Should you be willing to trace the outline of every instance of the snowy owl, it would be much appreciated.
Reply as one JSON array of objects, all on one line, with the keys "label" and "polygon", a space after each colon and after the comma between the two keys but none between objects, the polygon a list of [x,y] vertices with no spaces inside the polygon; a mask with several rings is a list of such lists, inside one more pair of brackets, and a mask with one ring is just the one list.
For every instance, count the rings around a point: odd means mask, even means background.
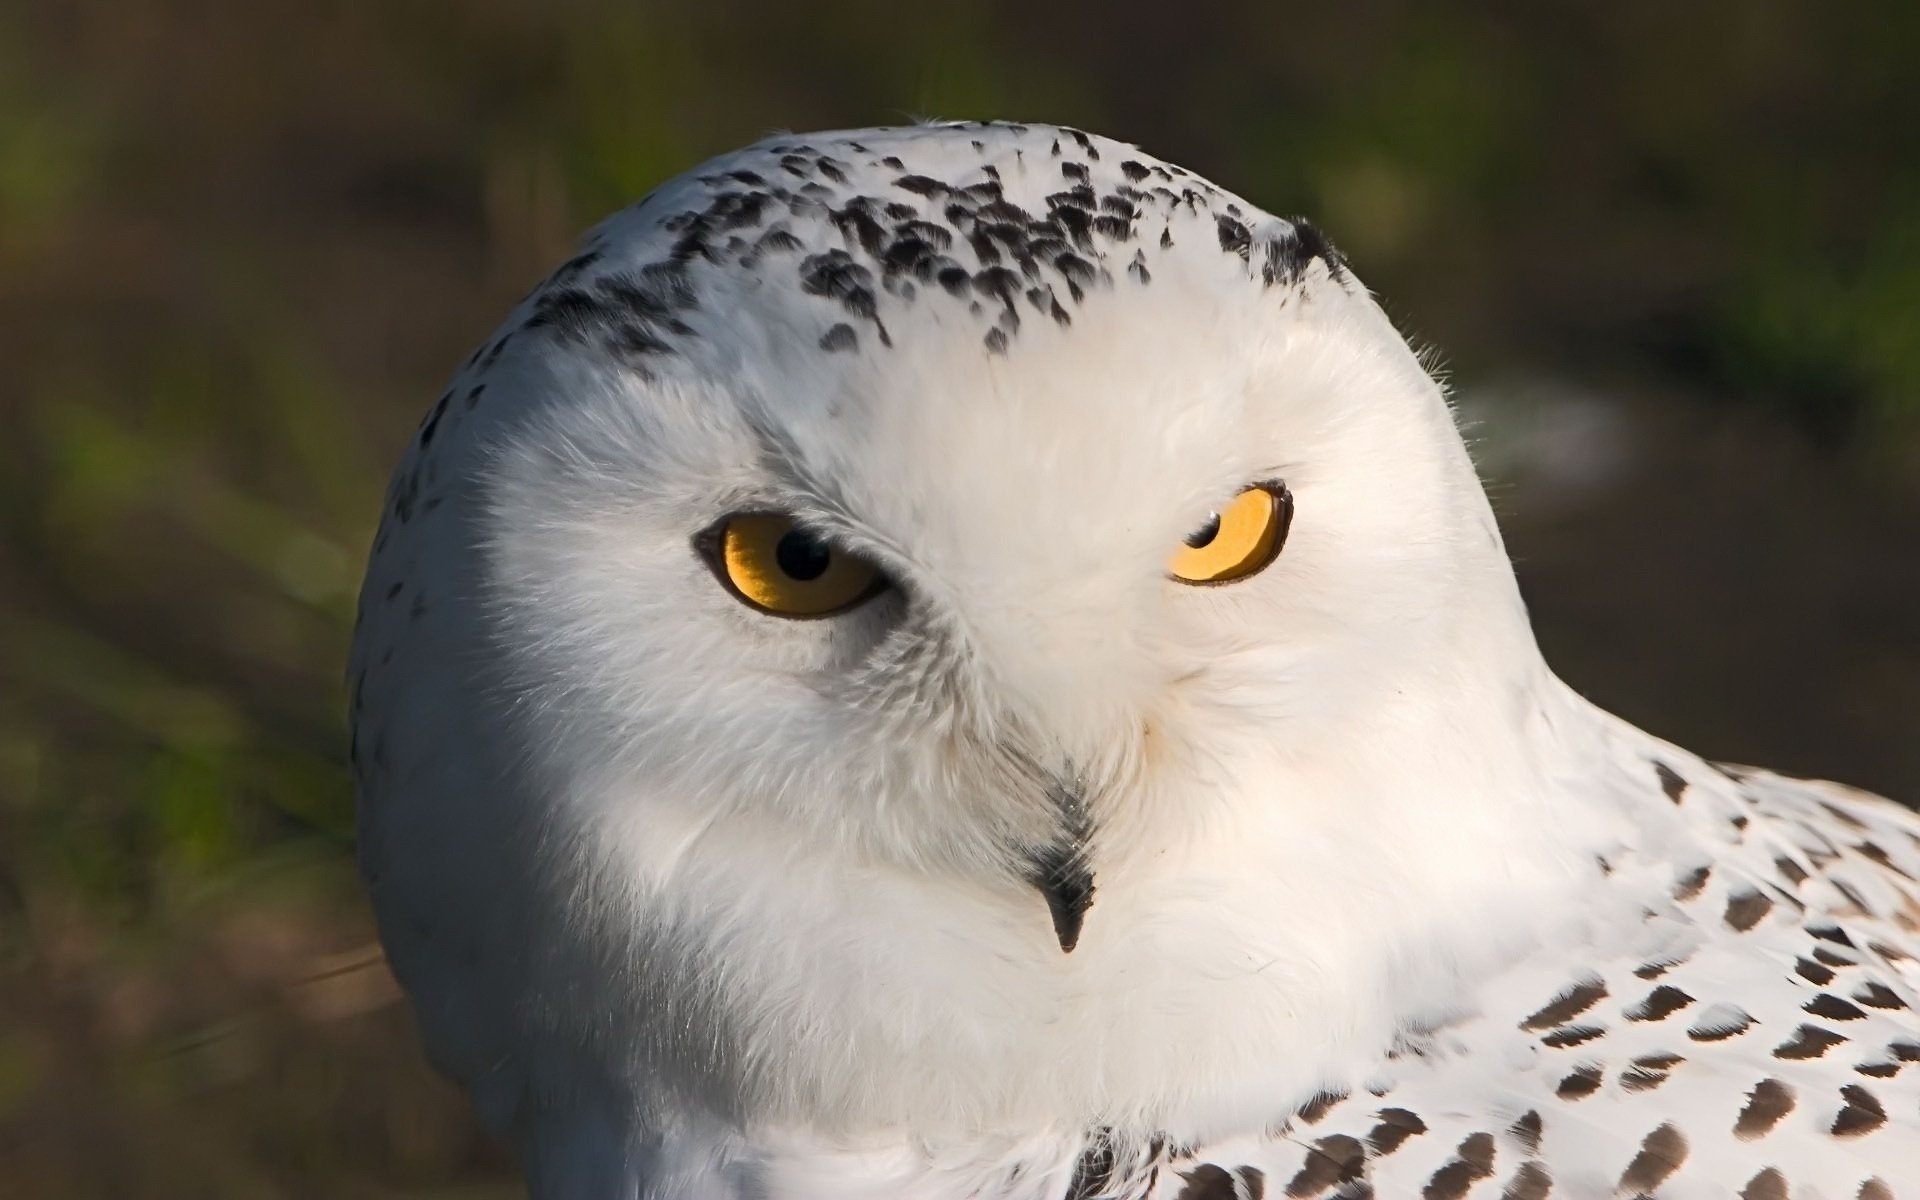
[{"label": "snowy owl", "polygon": [[1887,1199],[1920,1192],[1920,819],[1859,791],[1707,762],[1594,709],[1552,676],[1538,652],[1496,525],[1444,396],[1326,238],[1125,144],[1049,125],[964,123],[775,137],[691,171],[600,226],[473,356],[421,426],[392,487],[366,580],[351,679],[363,874],[430,1054],[519,1152],[540,1200],[1260,1200],[1264,1197]]}]

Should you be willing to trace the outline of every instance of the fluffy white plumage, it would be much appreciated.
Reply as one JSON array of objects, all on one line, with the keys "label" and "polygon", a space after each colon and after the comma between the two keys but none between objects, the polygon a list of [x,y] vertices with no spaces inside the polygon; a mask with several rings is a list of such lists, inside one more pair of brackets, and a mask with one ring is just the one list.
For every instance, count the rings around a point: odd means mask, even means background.
[{"label": "fluffy white plumage", "polygon": [[[1123,144],[1049,126],[941,125],[775,138],[703,166],[603,224],[466,365],[400,467],[368,575],[352,673],[363,861],[389,951],[435,1059],[523,1151],[536,1197],[700,1198],[1487,1197],[1888,1197],[1920,1191],[1920,821],[1889,803],[1833,786],[1713,766],[1592,709],[1541,662],[1489,509],[1441,393],[1324,239]],[[778,511],[882,570],[893,586],[840,616],[789,621],[740,603],[695,545],[727,513]],[[1209,512],[1260,481],[1284,482],[1295,517],[1273,565],[1229,586],[1185,587],[1164,563]]]}]

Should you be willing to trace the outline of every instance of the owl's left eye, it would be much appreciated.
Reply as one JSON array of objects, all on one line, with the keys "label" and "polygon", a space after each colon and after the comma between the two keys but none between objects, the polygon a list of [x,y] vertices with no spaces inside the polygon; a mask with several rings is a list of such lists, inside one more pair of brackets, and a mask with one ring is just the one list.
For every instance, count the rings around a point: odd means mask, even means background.
[{"label": "owl's left eye", "polygon": [[886,577],[869,560],[844,550],[787,515],[775,513],[742,513],[727,517],[699,537],[697,544],[723,584],[739,599],[762,612],[789,618],[817,618],[839,614],[877,595],[887,587]]},{"label": "owl's left eye", "polygon": [[1248,486],[1185,539],[1168,563],[1168,573],[1179,582],[1199,585],[1232,583],[1260,572],[1278,556],[1290,527],[1293,506],[1291,494],[1285,485],[1276,481]]}]

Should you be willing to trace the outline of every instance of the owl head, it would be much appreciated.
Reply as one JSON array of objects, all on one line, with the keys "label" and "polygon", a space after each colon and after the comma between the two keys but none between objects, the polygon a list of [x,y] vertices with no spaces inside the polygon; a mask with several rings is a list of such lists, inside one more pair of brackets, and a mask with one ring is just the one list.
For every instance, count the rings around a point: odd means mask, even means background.
[{"label": "owl head", "polygon": [[[364,864],[392,956],[437,1054],[507,1126],[570,1104],[854,1126],[881,1110],[963,1125],[1064,1104],[1101,1119],[1210,1110],[1278,1068],[1239,1061],[1276,1038],[1298,1038],[1296,1065],[1371,1020],[1381,994],[1430,953],[1385,941],[1385,912],[1505,847],[1514,824],[1452,800],[1524,769],[1509,760],[1542,672],[1493,520],[1442,393],[1325,238],[1126,145],[1063,128],[965,124],[775,137],[694,170],[601,225],[475,354],[424,423],[396,478],[368,577],[353,667]],[[1385,854],[1397,875],[1364,895],[1329,895],[1340,861]],[[1115,1045],[1146,1045],[1209,1019],[1218,1029],[1181,1040],[1186,1069],[1149,1050],[1114,1066]],[[882,1077],[905,1061],[941,1082],[923,1087]],[[1344,1014],[1302,1021],[1309,986]],[[1204,1007],[1181,987],[1228,972]],[[1265,980],[1238,973],[1267,958],[1282,965]],[[1381,781],[1424,777],[1423,798]]]}]

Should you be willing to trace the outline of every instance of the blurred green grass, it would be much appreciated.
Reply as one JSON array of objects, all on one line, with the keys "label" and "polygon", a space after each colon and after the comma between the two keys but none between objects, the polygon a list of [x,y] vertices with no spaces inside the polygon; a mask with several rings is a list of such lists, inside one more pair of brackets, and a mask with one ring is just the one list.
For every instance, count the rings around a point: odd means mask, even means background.
[{"label": "blurred green grass", "polygon": [[[1518,370],[1632,392],[1669,440],[1626,492],[1563,520],[1527,523],[1524,479],[1503,495],[1547,643],[1606,699],[1744,753],[1729,676],[1769,689],[1741,645],[1716,632],[1716,589],[1787,554],[1837,544],[1793,615],[1828,624],[1777,688],[1806,706],[1763,728],[1789,759],[1886,787],[1920,784],[1907,702],[1920,694],[1920,638],[1906,613],[1920,499],[1920,92],[1908,80],[1920,43],[1920,8],[1894,0],[1834,8],[1629,3],[1588,11],[1511,4],[1435,7],[1385,0],[1322,9],[1239,2],[1177,12],[1144,5],[652,4],[583,2],[20,0],[0,13],[0,545],[0,1190],[38,1196],[513,1195],[507,1164],[418,1060],[352,880],[340,678],[362,558],[389,466],[442,378],[587,224],[682,168],[774,129],[898,122],[922,114],[1071,122],[1138,140],[1280,211],[1313,213],[1415,337],[1442,347],[1462,387]],[[1738,503],[1693,534],[1649,534],[1693,473]],[[1666,654],[1621,659],[1607,606]],[[1608,572],[1642,552],[1663,559],[1661,586]],[[1821,496],[1790,513],[1767,473]]]}]

